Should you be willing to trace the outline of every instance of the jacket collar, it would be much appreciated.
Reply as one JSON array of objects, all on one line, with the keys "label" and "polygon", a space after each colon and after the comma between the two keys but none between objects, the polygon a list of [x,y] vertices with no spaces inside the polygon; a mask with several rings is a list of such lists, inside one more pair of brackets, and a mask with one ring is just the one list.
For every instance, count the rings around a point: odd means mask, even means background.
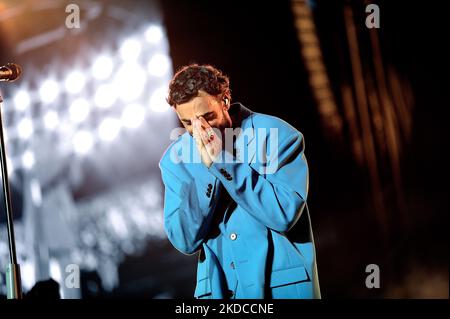
[{"label": "jacket collar", "polygon": [[[238,103],[234,103],[230,106],[229,113],[232,118],[233,124],[233,128],[239,128],[243,131],[246,131],[251,128],[251,134],[247,136],[248,140],[247,141],[247,146],[253,141],[254,137],[254,125],[252,116],[254,112],[247,108],[239,102]],[[239,146],[240,145],[244,145],[240,142],[244,135],[240,133],[236,140],[235,145]]]}]

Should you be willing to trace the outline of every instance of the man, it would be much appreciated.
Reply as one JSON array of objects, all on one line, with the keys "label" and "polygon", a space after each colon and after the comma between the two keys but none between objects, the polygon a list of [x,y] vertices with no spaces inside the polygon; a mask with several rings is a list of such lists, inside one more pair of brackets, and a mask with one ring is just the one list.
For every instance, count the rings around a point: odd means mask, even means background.
[{"label": "man", "polygon": [[200,250],[197,272],[197,282],[194,297],[202,298],[320,298],[314,244],[306,201],[308,190],[308,168],[304,153],[304,141],[301,133],[279,118],[253,112],[238,103],[232,104],[228,78],[220,71],[209,65],[193,64],[182,68],[175,74],[169,86],[168,102],[173,108],[187,131],[169,146],[160,162],[165,191],[164,216],[165,230],[170,241],[178,250],[186,254],[193,254]]}]

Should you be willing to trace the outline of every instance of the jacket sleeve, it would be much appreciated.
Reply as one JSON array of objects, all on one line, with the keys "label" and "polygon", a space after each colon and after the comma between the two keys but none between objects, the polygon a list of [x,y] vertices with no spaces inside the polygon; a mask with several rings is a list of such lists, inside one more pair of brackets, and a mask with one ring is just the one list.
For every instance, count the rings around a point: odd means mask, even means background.
[{"label": "jacket sleeve", "polygon": [[193,179],[190,183],[179,180],[176,175],[160,164],[162,175],[162,179],[165,186],[164,207],[164,228],[169,240],[175,248],[185,254],[192,254],[199,250],[203,241],[207,234],[213,211],[212,202],[207,201],[201,202],[197,194],[196,184]]},{"label": "jacket sleeve", "polygon": [[256,169],[246,162],[233,161],[234,157],[224,150],[220,155],[221,160],[213,163],[210,168],[210,172],[220,180],[234,200],[252,216],[267,227],[279,232],[287,232],[296,222],[300,216],[306,203],[308,188],[308,167],[304,153],[304,141],[301,132],[296,132],[281,140],[278,147],[278,156],[267,159],[267,165],[271,167],[271,173],[261,173],[256,164]]}]

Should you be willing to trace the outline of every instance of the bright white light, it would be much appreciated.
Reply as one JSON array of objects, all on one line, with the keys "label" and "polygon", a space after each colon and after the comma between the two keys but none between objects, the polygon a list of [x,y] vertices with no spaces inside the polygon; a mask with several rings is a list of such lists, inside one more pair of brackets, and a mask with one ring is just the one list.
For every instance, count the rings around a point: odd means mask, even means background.
[{"label": "bright white light", "polygon": [[124,63],[119,69],[114,79],[115,92],[119,92],[118,93],[122,101],[126,102],[130,102],[135,100],[143,93],[145,86],[147,77],[145,71],[139,64],[135,63]]},{"label": "bright white light", "polygon": [[54,111],[49,111],[45,114],[44,119],[44,124],[47,129],[52,130],[56,128],[58,126],[59,122],[58,114]]},{"label": "bright white light", "polygon": [[167,88],[165,87],[160,87],[154,91],[150,99],[150,107],[153,111],[158,112],[163,112],[169,109],[170,107],[166,100]]},{"label": "bright white light", "polygon": [[30,182],[31,197],[33,202],[36,206],[40,206],[42,203],[42,193],[41,186],[39,182],[36,178],[33,178]]},{"label": "bright white light", "polygon": [[21,282],[23,286],[26,290],[30,290],[36,282],[35,277],[35,271],[33,263],[28,259],[29,260],[24,261],[20,263],[21,277]]},{"label": "bright white light", "polygon": [[99,107],[103,108],[107,108],[113,105],[117,98],[117,94],[116,90],[113,85],[107,84],[103,84],[98,87],[98,88],[95,94],[94,99],[94,103]]},{"label": "bright white light", "polygon": [[154,25],[149,27],[148,27],[146,31],[145,32],[145,36],[146,40],[150,43],[156,44],[157,43],[161,40],[163,36],[163,32],[161,27],[159,26]]},{"label": "bright white light", "polygon": [[138,40],[130,38],[124,41],[119,50],[120,55],[123,60],[126,61],[133,61],[137,60],[141,52],[142,48],[141,44]]},{"label": "bright white light", "polygon": [[29,94],[24,90],[19,90],[14,97],[14,103],[18,111],[22,111],[29,107],[31,101],[30,98]]},{"label": "bright white light", "polygon": [[127,224],[121,213],[119,212],[117,208],[110,208],[107,213],[107,217],[111,226],[120,239],[125,239],[129,236],[129,232],[127,226]]},{"label": "bright white light", "polygon": [[92,148],[93,144],[93,137],[91,133],[87,131],[79,131],[74,135],[73,140],[72,140],[75,152],[81,155],[87,154]]},{"label": "bright white light", "polygon": [[95,78],[99,80],[103,80],[109,77],[111,74],[113,70],[113,63],[112,59],[106,56],[100,56],[95,60],[93,65],[92,68],[92,73],[94,77]]},{"label": "bright white light", "polygon": [[135,128],[139,127],[142,123],[144,119],[145,115],[145,109],[142,105],[138,104],[131,104],[127,106],[126,106],[122,114],[122,122],[125,127],[130,128]]},{"label": "bright white light", "polygon": [[30,169],[34,166],[35,162],[35,158],[33,152],[32,152],[29,150],[27,150],[27,151],[23,153],[22,158],[22,164],[26,169]]},{"label": "bright white light", "polygon": [[169,70],[170,66],[170,60],[168,56],[164,54],[155,54],[149,61],[147,66],[149,74],[160,77],[161,76],[165,75]]},{"label": "bright white light", "polygon": [[6,160],[7,164],[8,173],[12,174],[14,172],[15,168],[12,161],[11,161],[9,157],[8,156]]},{"label": "bright white light", "polygon": [[31,120],[27,118],[23,118],[18,124],[18,134],[20,138],[25,139],[29,138],[33,133],[33,124]]},{"label": "bright white light", "polygon": [[58,83],[55,81],[50,79],[45,81],[44,81],[39,90],[39,94],[41,99],[44,103],[50,103],[54,101],[55,101],[59,94],[59,90],[60,90]]},{"label": "bright white light", "polygon": [[85,84],[86,80],[84,74],[79,71],[72,71],[66,78],[64,83],[66,90],[70,93],[75,94],[81,92]]},{"label": "bright white light", "polygon": [[100,138],[105,141],[111,141],[115,139],[118,135],[120,130],[121,124],[119,120],[118,119],[110,118],[105,118],[101,123],[98,130]]},{"label": "bright white light", "polygon": [[75,100],[74,100],[70,106],[69,109],[70,116],[72,121],[76,123],[80,123],[84,121],[87,117],[89,114],[89,104],[87,100],[83,98],[79,98]]},{"label": "bright white light", "polygon": [[33,202],[36,206],[41,206],[42,202],[42,191],[41,186],[36,178],[34,178],[30,181],[31,197],[31,198]]},{"label": "bright white light", "polygon": [[58,260],[54,258],[50,258],[49,263],[49,267],[50,277],[56,281],[59,285],[59,293],[62,299],[65,299],[64,290],[62,287],[63,281],[62,271]]},{"label": "bright white light", "polygon": [[49,262],[50,277],[56,281],[56,282],[61,283],[62,277],[61,270],[59,264],[57,260],[53,258],[51,258]]}]

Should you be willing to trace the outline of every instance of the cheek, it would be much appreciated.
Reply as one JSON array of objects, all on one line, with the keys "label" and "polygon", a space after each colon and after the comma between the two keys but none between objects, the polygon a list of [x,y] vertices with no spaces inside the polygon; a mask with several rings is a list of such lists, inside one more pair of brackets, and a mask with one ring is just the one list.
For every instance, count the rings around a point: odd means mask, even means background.
[{"label": "cheek", "polygon": [[192,135],[193,129],[192,125],[185,125],[183,122],[183,125],[187,132],[191,135]]},{"label": "cheek", "polygon": [[208,124],[212,127],[217,127],[217,126],[219,123],[220,122],[216,119],[208,121]]},{"label": "cheek", "polygon": [[222,125],[223,124],[222,121],[223,119],[221,115],[218,115],[217,117],[213,119],[208,121],[209,125],[211,125],[213,127],[218,127]]}]

